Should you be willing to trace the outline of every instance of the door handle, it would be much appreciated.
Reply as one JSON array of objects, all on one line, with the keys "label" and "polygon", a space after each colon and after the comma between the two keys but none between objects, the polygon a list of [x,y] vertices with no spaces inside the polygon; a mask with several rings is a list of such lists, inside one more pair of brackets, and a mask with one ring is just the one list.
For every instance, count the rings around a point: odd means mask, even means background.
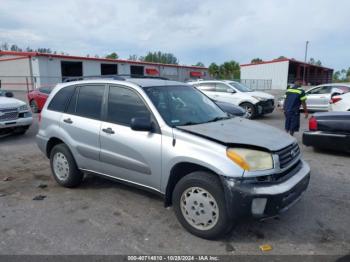
[{"label": "door handle", "polygon": [[62,120],[66,123],[71,124],[74,122],[69,118]]},{"label": "door handle", "polygon": [[102,131],[108,134],[114,134],[115,132],[110,128],[105,128],[103,129],[102,130]]}]

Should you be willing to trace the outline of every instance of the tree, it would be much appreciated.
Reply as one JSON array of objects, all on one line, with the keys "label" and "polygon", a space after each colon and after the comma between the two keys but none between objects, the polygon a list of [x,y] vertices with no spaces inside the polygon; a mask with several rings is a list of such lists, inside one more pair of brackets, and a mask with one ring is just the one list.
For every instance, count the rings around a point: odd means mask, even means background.
[{"label": "tree", "polygon": [[239,63],[233,60],[229,61],[222,63],[224,64],[218,65],[215,63],[211,63],[208,69],[210,76],[214,78],[221,79],[240,79],[240,68]]},{"label": "tree", "polygon": [[128,60],[133,61],[138,61],[138,56],[135,54],[131,55],[130,54]]},{"label": "tree", "polygon": [[9,49],[9,46],[7,42],[5,42],[1,44],[0,49],[6,51],[10,50]]},{"label": "tree", "polygon": [[210,76],[214,78],[219,78],[219,66],[215,63],[211,63],[209,66],[208,71]]},{"label": "tree", "polygon": [[198,62],[194,65],[192,66],[205,67],[204,63],[200,62]]},{"label": "tree", "polygon": [[288,57],[282,56],[277,57],[279,58],[275,58],[278,59],[286,59]]},{"label": "tree", "polygon": [[179,62],[177,58],[171,53],[163,53],[160,51],[156,52],[148,52],[146,56],[142,57],[139,57],[140,61],[151,62],[166,64],[178,64]]},{"label": "tree", "polygon": [[118,56],[116,52],[112,52],[112,53],[108,55],[107,54],[105,58],[110,59],[118,59]]},{"label": "tree", "polygon": [[333,74],[333,81],[338,82],[349,82],[350,80],[350,67],[346,70],[347,69],[338,70],[340,71],[335,71]]},{"label": "tree", "polygon": [[15,51],[19,52],[23,50],[17,46],[18,45],[12,44],[10,48],[11,51]]},{"label": "tree", "polygon": [[319,60],[316,61],[314,58],[310,58],[309,60],[309,64],[320,66],[322,65],[321,61]]},{"label": "tree", "polygon": [[251,63],[258,63],[263,62],[263,60],[259,58],[255,58],[251,60]]}]

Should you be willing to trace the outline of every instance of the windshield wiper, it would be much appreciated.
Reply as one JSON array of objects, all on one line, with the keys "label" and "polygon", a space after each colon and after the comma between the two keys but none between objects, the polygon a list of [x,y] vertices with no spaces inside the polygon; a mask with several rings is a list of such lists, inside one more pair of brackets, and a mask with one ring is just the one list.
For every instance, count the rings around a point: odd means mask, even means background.
[{"label": "windshield wiper", "polygon": [[222,120],[230,119],[231,118],[227,116],[225,117],[216,117],[206,122],[214,122]]},{"label": "windshield wiper", "polygon": [[178,126],[183,126],[194,125],[201,124],[203,123],[194,122],[191,121],[187,122],[183,123],[185,124],[177,125]]}]

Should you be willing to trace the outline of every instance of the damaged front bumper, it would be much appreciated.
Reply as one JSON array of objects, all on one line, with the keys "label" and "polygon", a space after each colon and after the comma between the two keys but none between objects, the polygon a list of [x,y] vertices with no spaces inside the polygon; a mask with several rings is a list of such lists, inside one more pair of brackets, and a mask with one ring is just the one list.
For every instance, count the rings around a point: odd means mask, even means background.
[{"label": "damaged front bumper", "polygon": [[262,183],[256,182],[248,182],[243,179],[238,180],[236,179],[226,177],[222,177],[227,205],[228,211],[232,218],[236,218],[239,216],[251,216],[257,218],[273,217],[288,209],[300,199],[303,192],[307,189],[310,178],[310,169],[308,164],[301,160],[300,167],[297,172],[286,180],[281,182],[266,182]]}]

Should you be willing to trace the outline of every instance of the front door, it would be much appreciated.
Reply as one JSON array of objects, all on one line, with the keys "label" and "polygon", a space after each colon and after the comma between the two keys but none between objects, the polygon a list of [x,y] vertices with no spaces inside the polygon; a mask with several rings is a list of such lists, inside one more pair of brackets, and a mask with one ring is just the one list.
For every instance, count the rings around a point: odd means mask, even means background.
[{"label": "front door", "polygon": [[109,88],[107,107],[104,120],[101,126],[100,136],[101,148],[100,158],[102,171],[106,175],[137,184],[140,184],[158,190],[160,189],[161,171],[161,147],[162,137],[160,133],[140,131],[135,131],[130,128],[131,119],[135,117],[153,117],[140,95],[127,87],[111,85]]},{"label": "front door", "polygon": [[231,87],[230,86],[223,83],[216,83],[215,91],[217,96],[217,100],[220,101],[229,103],[233,104],[238,105],[239,101],[237,94],[236,96],[236,91]]}]

